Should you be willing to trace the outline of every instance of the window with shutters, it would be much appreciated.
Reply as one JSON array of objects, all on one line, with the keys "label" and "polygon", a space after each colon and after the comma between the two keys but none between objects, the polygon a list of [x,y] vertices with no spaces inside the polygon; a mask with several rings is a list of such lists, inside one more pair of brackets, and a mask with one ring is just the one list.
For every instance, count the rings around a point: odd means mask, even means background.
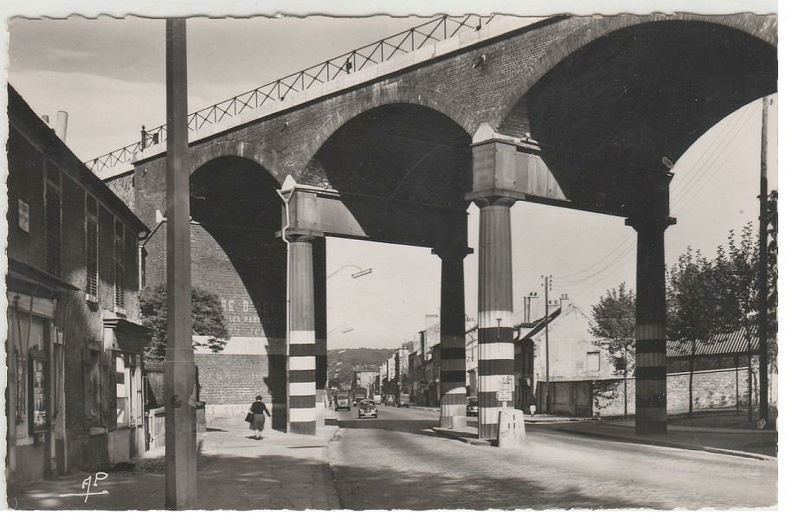
[{"label": "window with shutters", "polygon": [[115,226],[115,307],[122,312],[125,308],[125,257],[124,226],[120,221],[116,221]]},{"label": "window with shutters", "polygon": [[62,255],[61,242],[62,238],[61,215],[61,186],[60,171],[53,162],[46,162],[46,169],[45,199],[46,251],[46,271],[52,275],[60,278],[62,269]]},{"label": "window with shutters", "polygon": [[86,286],[85,290],[89,300],[95,301],[98,297],[98,283],[99,279],[98,272],[98,211],[96,199],[90,196],[86,196]]}]

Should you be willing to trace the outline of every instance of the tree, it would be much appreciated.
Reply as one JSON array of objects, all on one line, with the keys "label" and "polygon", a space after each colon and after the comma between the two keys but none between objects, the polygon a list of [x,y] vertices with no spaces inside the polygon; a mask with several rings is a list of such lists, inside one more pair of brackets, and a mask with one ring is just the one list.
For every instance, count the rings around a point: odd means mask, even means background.
[{"label": "tree", "polygon": [[624,379],[625,416],[627,412],[627,391],[626,386],[627,376],[634,371],[636,318],[635,314],[635,293],[631,290],[626,290],[626,283],[621,283],[618,288],[607,290],[606,295],[600,298],[599,302],[592,307],[594,323],[590,328],[590,333],[606,347],[606,355],[616,370]]},{"label": "tree", "polygon": [[678,261],[671,269],[667,278],[668,320],[668,338],[682,342],[689,342],[691,346],[689,388],[689,416],[693,414],[693,376],[695,368],[696,347],[699,342],[709,342],[718,333],[723,332],[727,324],[727,315],[720,297],[721,283],[717,276],[717,271],[710,262],[698,252],[694,255],[690,247],[680,256]]},{"label": "tree", "polygon": [[[193,335],[205,337],[205,339],[193,338],[193,347],[208,347],[211,351],[216,353],[223,350],[229,337],[225,322],[219,297],[215,294],[199,288],[193,288],[191,294]],[[152,330],[148,339],[145,355],[148,360],[160,361],[164,359],[167,342],[167,288],[165,283],[157,286],[144,288],[140,296],[140,306],[143,325],[147,326]]]},{"label": "tree", "polygon": [[[726,331],[742,330],[748,349],[748,364],[751,369],[753,365],[751,352],[755,352],[756,329],[759,312],[759,281],[758,274],[760,267],[758,235],[753,231],[753,225],[750,221],[744,226],[738,239],[734,231],[730,230],[726,249],[720,246],[715,263],[718,274],[725,313],[731,325],[726,327]],[[777,348],[775,337],[777,330],[777,279],[778,275],[777,254],[777,192],[773,191],[769,196],[768,207],[768,255],[767,259],[768,309],[768,361],[775,367]],[[753,378],[749,376],[749,401],[753,398]]]}]

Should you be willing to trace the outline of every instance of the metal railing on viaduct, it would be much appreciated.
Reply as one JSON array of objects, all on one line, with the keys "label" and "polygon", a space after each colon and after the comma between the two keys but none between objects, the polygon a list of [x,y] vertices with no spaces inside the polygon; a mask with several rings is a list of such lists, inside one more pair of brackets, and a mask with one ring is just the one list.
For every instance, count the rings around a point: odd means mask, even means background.
[{"label": "metal railing on viaduct", "polygon": [[[422,48],[426,46],[452,37],[464,31],[477,30],[490,22],[495,15],[484,17],[474,15],[456,16],[443,15],[417,26],[289,75],[192,113],[188,115],[188,131],[193,132],[248,111],[257,109],[270,102],[283,101],[289,96],[309,89],[313,86],[333,81],[341,75],[350,74]],[[149,130],[141,129],[141,140],[85,162],[86,166],[95,173],[133,161],[135,155],[150,146],[164,142],[167,138],[167,128],[164,124]]]}]

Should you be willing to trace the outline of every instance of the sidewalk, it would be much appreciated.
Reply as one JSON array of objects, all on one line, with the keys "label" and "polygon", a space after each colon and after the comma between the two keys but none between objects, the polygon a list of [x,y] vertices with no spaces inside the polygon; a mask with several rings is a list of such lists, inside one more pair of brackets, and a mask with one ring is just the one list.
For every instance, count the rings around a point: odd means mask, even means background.
[{"label": "sidewalk", "polygon": [[[277,509],[300,510],[312,509],[327,510],[340,508],[328,461],[328,445],[339,428],[335,426],[320,427],[316,436],[291,435],[271,430],[268,421],[263,440],[248,439],[252,433],[244,422],[236,420],[212,421],[206,433],[199,434],[198,491],[194,510],[260,510]],[[164,449],[147,453],[137,461],[135,470],[107,471],[107,478],[97,483],[87,501],[81,486],[89,473],[76,471],[67,476],[34,484],[8,494],[8,508],[24,510],[165,510]]]},{"label": "sidewalk", "polygon": [[[573,434],[611,439],[618,441],[711,452],[760,459],[776,458],[777,454],[778,433],[774,430],[757,430],[744,417],[740,417],[731,412],[710,414],[701,414],[689,419],[685,417],[669,417],[667,434],[635,434],[634,418],[602,419],[586,419],[539,415],[532,417],[526,416],[527,435],[529,439],[532,430],[553,430]],[[469,426],[462,431],[434,428],[434,432],[472,444],[490,444],[487,440],[477,440],[477,428]]]}]

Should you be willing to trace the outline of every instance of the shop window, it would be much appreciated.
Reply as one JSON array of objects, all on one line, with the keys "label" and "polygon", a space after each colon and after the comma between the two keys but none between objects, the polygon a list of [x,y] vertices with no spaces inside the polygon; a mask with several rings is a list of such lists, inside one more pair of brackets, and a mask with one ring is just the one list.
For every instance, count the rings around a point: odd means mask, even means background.
[{"label": "shop window", "polygon": [[30,397],[29,404],[29,424],[30,434],[36,434],[48,431],[49,422],[48,413],[49,406],[47,382],[48,380],[48,366],[46,354],[43,349],[32,349],[30,352],[29,393]]},{"label": "shop window", "polygon": [[50,407],[49,401],[48,332],[48,321],[19,310],[15,310],[9,313],[11,320],[9,331],[9,344],[13,350],[15,374],[15,386],[9,389],[14,391],[15,404],[14,408],[17,439],[26,438],[32,434],[47,431],[49,424],[48,412]]}]

